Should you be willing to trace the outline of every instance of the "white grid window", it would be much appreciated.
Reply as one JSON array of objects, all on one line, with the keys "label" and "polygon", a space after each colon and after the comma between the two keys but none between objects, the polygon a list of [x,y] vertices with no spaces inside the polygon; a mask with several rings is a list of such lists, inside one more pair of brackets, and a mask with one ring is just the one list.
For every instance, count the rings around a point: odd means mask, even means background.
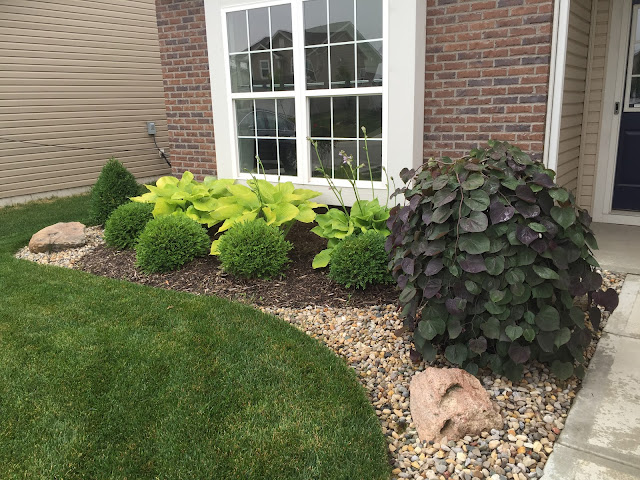
[{"label": "white grid window", "polygon": [[[358,171],[358,180],[370,180],[362,125],[366,128],[368,158],[374,181],[382,181],[383,157],[383,81],[383,0],[292,0],[287,3],[275,3],[253,8],[226,12],[227,53],[236,138],[237,166],[240,176],[259,169],[254,156],[259,156],[267,174],[292,176],[303,182],[322,175],[317,170],[320,161],[326,172],[336,179],[345,178],[340,150],[352,156],[357,165],[366,165]],[[319,142],[320,160],[307,141],[307,136]]]}]

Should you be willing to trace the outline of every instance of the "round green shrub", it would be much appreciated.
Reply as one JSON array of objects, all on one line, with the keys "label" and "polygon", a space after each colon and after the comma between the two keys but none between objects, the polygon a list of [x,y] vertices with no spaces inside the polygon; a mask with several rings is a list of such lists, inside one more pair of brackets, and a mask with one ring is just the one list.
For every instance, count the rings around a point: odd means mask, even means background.
[{"label": "round green shrub", "polygon": [[211,242],[205,229],[197,222],[183,215],[166,215],[150,220],[140,235],[135,247],[136,255],[136,266],[148,273],[172,271],[197,257],[208,255]]},{"label": "round green shrub", "polygon": [[331,256],[329,276],[335,282],[348,287],[354,286],[363,289],[370,285],[388,283],[393,280],[388,270],[388,255],[385,249],[385,242],[386,236],[374,230],[370,230],[361,235],[354,235],[347,237],[336,246]]},{"label": "round green shrub", "polygon": [[[407,326],[414,329],[414,345],[427,361],[433,361],[439,348],[449,361],[475,373],[482,366],[515,380],[521,377],[524,363],[535,360],[548,364],[556,377],[563,379],[584,374],[584,350],[599,327],[602,307],[610,312],[617,306],[618,298],[614,289],[601,290],[602,282],[592,250],[597,248],[588,212],[577,207],[574,195],[554,182],[555,173],[508,143],[491,141],[487,149],[476,149],[461,159],[430,160],[417,171],[405,170],[400,174],[406,185],[395,193],[403,194],[407,202],[392,209],[389,225],[392,232],[385,245],[392,255],[392,272],[401,291],[399,298]],[[588,323],[584,310],[576,305],[574,299],[588,297]]]},{"label": "round green shrub", "polygon": [[292,244],[284,239],[284,233],[278,228],[268,224],[262,219],[257,219],[253,221],[237,224],[220,238],[219,247],[219,256],[223,270],[235,276],[250,278],[271,278],[280,274],[289,262],[288,253],[292,248]]},{"label": "round green shrub", "polygon": [[109,217],[106,222],[104,232],[104,239],[107,245],[120,249],[128,249],[133,248],[140,234],[146,225],[153,217],[152,212],[154,208],[153,204],[130,202],[118,207]]},{"label": "round green shrub", "polygon": [[99,225],[104,224],[112,212],[121,205],[127,203],[130,197],[138,195],[139,191],[139,187],[135,178],[132,173],[127,170],[124,165],[114,158],[110,158],[104,166],[96,182],[91,190],[90,197],[89,211],[92,221]]}]

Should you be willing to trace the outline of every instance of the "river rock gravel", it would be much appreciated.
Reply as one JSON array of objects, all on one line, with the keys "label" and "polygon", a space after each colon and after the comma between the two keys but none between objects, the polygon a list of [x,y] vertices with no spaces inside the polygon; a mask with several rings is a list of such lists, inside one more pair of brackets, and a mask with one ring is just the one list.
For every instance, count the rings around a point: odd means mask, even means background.
[{"label": "river rock gravel", "polygon": [[[444,439],[437,443],[421,441],[418,437],[409,410],[409,386],[412,375],[425,369],[425,362],[413,363],[410,357],[412,347],[411,334],[404,331],[397,306],[385,305],[365,308],[309,306],[301,309],[273,307],[260,307],[264,312],[276,315],[327,345],[351,367],[364,387],[379,419],[387,441],[393,479],[437,480],[508,479],[524,480],[539,478],[556,439],[564,427],[564,422],[581,383],[574,377],[565,382],[559,381],[542,364],[532,363],[525,367],[524,378],[516,383],[486,372],[478,378],[501,411],[504,422],[501,429],[455,440]],[[103,242],[100,227],[87,228],[88,244],[81,248],[54,253],[32,254],[26,247],[17,252],[16,257],[44,264],[73,268],[81,257]],[[625,275],[604,271],[604,286],[620,291]],[[599,331],[585,353],[590,360],[600,335]],[[452,367],[443,357],[438,356],[431,366]],[[600,328],[604,327],[608,315],[604,314]]]}]

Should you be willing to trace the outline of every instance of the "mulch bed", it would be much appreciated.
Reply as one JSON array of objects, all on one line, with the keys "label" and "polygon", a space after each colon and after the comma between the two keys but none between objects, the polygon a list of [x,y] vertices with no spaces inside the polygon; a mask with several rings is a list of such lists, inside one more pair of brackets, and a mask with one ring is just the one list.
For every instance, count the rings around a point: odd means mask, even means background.
[{"label": "mulch bed", "polygon": [[177,271],[160,274],[145,274],[135,268],[135,251],[119,251],[102,245],[86,255],[77,265],[79,269],[98,275],[125,280],[151,286],[200,294],[212,295],[261,306],[303,308],[310,305],[333,307],[342,307],[346,306],[359,307],[397,303],[398,293],[394,285],[386,285],[370,287],[364,290],[344,288],[330,280],[327,275],[328,268],[315,270],[311,267],[314,256],[326,247],[326,240],[319,237],[310,231],[313,225],[297,222],[286,237],[294,246],[289,255],[291,262],[283,277],[269,280],[253,280],[237,278],[223,272],[217,257],[212,256],[196,259]]}]

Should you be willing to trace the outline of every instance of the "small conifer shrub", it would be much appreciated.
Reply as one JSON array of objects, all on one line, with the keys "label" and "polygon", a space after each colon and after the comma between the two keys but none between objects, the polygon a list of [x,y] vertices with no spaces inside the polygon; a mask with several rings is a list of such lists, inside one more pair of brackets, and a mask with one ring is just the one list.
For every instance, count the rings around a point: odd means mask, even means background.
[{"label": "small conifer shrub", "polygon": [[139,191],[139,187],[133,174],[126,169],[123,164],[116,159],[112,157],[103,167],[99,176],[90,193],[90,203],[89,208],[92,221],[101,225],[105,223],[111,213],[121,205],[128,202],[130,197],[136,196]]}]

